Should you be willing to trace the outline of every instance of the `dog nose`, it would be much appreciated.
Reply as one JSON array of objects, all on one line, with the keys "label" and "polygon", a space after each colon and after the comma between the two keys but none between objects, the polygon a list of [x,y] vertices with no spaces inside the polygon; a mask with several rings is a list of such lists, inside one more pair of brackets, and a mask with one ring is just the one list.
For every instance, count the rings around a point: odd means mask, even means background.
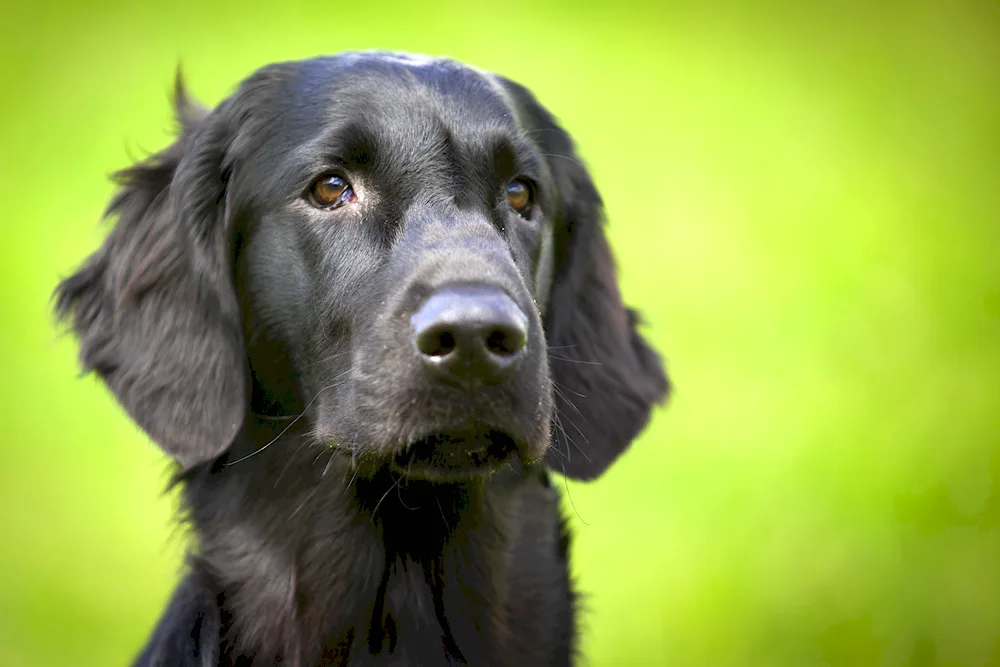
[{"label": "dog nose", "polygon": [[526,346],[528,320],[524,313],[504,291],[490,286],[451,286],[440,289],[431,295],[412,317],[415,345],[425,367],[433,373],[461,380],[494,383],[501,381],[512,371]]}]

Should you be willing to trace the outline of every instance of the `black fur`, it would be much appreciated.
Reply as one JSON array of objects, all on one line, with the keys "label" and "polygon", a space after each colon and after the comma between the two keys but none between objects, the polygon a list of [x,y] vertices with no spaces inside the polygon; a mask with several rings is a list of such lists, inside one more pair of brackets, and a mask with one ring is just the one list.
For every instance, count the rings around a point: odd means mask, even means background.
[{"label": "black fur", "polygon": [[[272,65],[257,72],[212,112],[198,109],[177,85],[180,136],[170,148],[118,174],[121,191],[108,209],[118,220],[104,245],[57,289],[57,311],[80,336],[82,365],[100,375],[136,422],[178,462],[185,510],[195,538],[187,573],[136,665],[569,665],[575,653],[574,597],[568,575],[568,537],[548,468],[582,480],[598,476],[624,451],[669,389],[659,359],[636,331],[636,315],[622,304],[604,231],[601,199],[566,134],[524,87],[451,61],[382,53],[362,53]],[[513,377],[470,390],[430,379],[413,357],[409,316],[436,288],[469,282],[501,288],[528,317],[528,343]],[[304,196],[315,178],[332,169],[350,181],[358,200],[335,211],[318,210]],[[524,218],[506,205],[505,185],[518,176],[533,182],[538,206]],[[417,454],[440,458],[458,454],[458,469],[422,466]]]}]

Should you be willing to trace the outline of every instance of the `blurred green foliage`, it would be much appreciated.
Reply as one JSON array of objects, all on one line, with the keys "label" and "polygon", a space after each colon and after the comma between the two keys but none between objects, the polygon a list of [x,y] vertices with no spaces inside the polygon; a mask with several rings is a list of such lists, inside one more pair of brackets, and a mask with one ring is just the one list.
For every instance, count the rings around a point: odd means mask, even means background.
[{"label": "blurred green foliage", "polygon": [[185,538],[172,524],[173,499],[161,494],[168,466],[95,381],[76,378],[74,344],[54,330],[48,310],[49,291],[100,241],[98,218],[112,190],[105,174],[169,140],[168,92],[176,64],[182,60],[194,93],[213,104],[254,68],[271,61],[370,47],[447,54],[508,75],[532,87],[577,138],[607,202],[626,298],[642,309],[678,387],[672,402],[622,461],[596,484],[566,486],[576,531],[575,570],[586,599],[584,647],[591,665],[1000,665],[1000,6],[996,2],[812,3],[795,2],[482,4],[121,2],[6,4],[0,24],[0,194],[4,255],[0,267],[0,417],[0,665],[124,665],[145,638],[178,576]]}]

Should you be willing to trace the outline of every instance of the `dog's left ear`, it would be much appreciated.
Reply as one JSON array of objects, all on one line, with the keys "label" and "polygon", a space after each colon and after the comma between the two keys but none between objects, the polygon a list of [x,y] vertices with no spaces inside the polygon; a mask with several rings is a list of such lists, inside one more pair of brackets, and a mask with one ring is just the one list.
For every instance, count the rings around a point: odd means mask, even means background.
[{"label": "dog's left ear", "polygon": [[574,479],[593,479],[604,472],[647,424],[652,407],[666,399],[669,387],[660,358],[638,331],[639,315],[622,304],[613,257],[603,229],[604,215],[602,202],[593,181],[575,151],[572,139],[523,86],[501,78],[501,83],[513,99],[522,127],[545,155],[557,192],[557,210],[553,234],[554,266],[552,284],[544,317],[557,412],[552,445],[547,456],[548,465]]}]

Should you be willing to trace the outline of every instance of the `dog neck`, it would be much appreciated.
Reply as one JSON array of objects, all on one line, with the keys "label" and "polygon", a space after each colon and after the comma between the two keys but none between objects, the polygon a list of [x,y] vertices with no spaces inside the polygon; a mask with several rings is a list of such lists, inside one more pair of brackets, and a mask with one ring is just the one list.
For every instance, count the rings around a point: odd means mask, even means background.
[{"label": "dog neck", "polygon": [[[485,648],[505,641],[504,602],[511,509],[498,500],[504,486],[518,483],[524,476],[512,470],[494,476],[447,484],[405,479],[386,469],[360,476],[342,453],[309,441],[305,434],[287,434],[263,450],[258,437],[237,443],[230,458],[184,477],[186,504],[197,542],[192,569],[216,594],[222,620],[217,640],[225,650],[280,658],[284,665],[337,664],[362,648],[373,655],[396,652],[399,643],[413,656],[415,646],[446,654],[454,664],[465,663],[459,646]],[[418,627],[429,618],[435,618],[439,627]],[[243,450],[258,453],[246,458],[236,455]]]}]

